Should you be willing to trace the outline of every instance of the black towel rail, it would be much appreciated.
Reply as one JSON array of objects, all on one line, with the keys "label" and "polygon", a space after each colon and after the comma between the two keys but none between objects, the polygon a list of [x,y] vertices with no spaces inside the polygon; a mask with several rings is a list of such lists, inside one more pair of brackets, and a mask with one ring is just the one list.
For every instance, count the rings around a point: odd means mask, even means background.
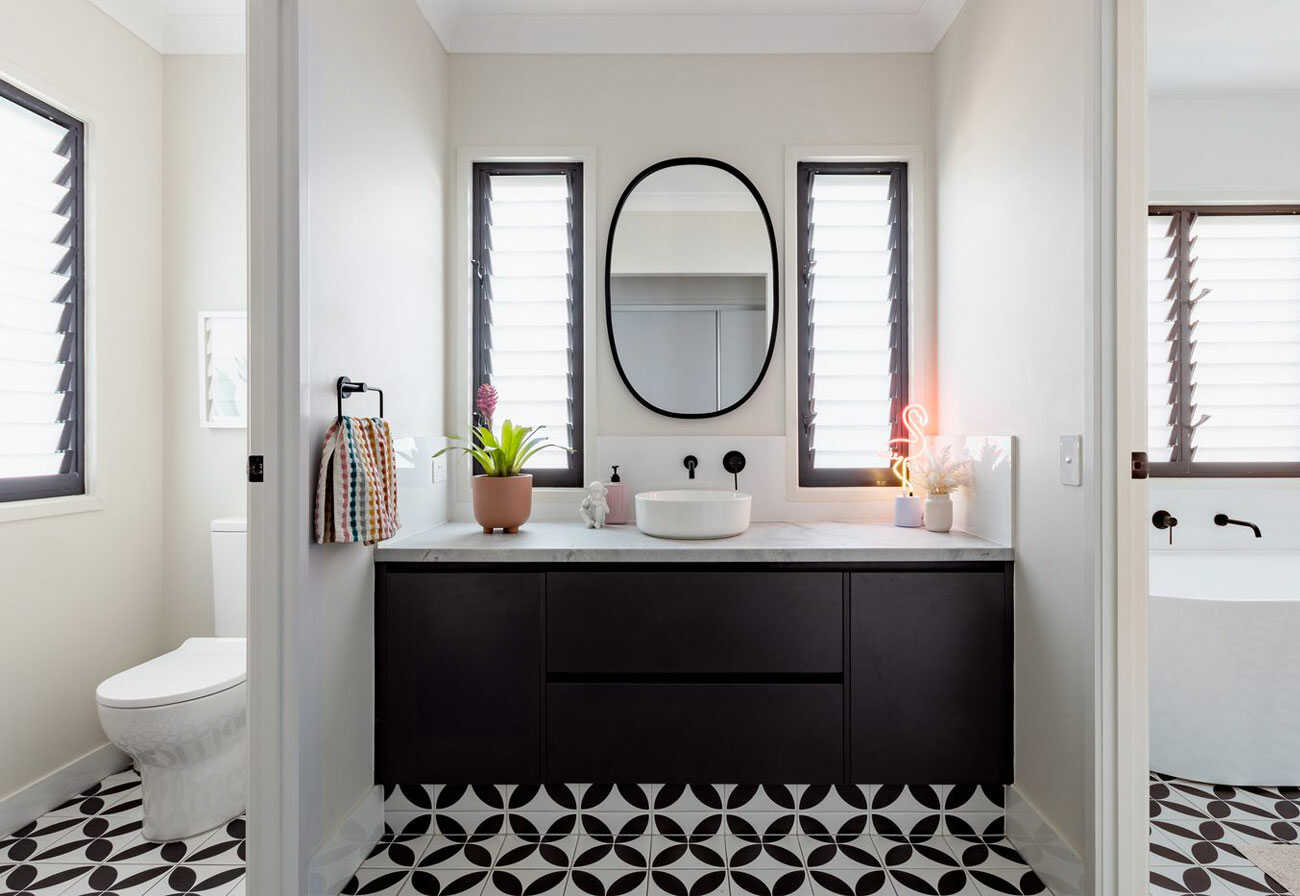
[{"label": "black towel rail", "polygon": [[340,376],[336,383],[338,411],[338,421],[343,420],[342,404],[344,399],[356,393],[373,392],[379,394],[379,417],[384,418],[384,394],[382,389],[369,385],[364,382],[355,382],[344,376]]}]

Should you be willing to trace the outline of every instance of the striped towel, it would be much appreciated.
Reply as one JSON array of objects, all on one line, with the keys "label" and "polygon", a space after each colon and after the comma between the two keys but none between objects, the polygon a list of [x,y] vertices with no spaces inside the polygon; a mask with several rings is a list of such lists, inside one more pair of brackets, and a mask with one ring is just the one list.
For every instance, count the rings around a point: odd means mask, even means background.
[{"label": "striped towel", "polygon": [[385,419],[344,417],[331,425],[325,437],[321,460],[315,504],[315,539],[317,543],[329,542],[374,544],[395,534],[399,527],[394,449],[390,428]]}]

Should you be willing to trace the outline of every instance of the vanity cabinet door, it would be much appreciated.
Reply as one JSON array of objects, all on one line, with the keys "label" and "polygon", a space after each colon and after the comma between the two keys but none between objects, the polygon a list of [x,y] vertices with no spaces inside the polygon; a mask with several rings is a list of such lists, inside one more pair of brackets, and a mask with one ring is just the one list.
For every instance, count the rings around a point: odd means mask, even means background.
[{"label": "vanity cabinet door", "polygon": [[851,575],[851,779],[856,782],[899,784],[926,782],[955,784],[1011,782],[1011,626],[1009,578],[998,572],[947,572],[864,572]]},{"label": "vanity cabinet door", "polygon": [[381,571],[376,605],[377,778],[382,783],[431,783],[538,782],[541,777],[542,607],[544,581],[541,573],[414,573]]}]

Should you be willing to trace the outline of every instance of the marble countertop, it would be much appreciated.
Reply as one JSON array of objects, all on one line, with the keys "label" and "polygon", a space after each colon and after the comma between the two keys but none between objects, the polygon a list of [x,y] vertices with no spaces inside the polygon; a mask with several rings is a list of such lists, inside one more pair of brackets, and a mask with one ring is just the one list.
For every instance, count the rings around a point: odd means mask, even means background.
[{"label": "marble countertop", "polygon": [[375,562],[460,563],[519,563],[648,562],[652,563],[731,562],[769,563],[960,562],[1013,560],[1014,549],[963,533],[934,534],[922,529],[906,529],[884,524],[821,522],[755,522],[744,534],[728,539],[693,541],[664,540],[645,535],[632,524],[593,530],[575,522],[529,522],[516,534],[484,534],[475,523],[447,523],[422,531],[399,536],[377,546]]}]

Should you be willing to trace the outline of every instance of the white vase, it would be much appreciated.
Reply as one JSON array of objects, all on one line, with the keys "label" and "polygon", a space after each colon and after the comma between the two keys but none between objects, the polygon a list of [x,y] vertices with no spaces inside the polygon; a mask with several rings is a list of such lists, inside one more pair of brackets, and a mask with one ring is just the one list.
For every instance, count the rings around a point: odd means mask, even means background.
[{"label": "white vase", "polygon": [[917,528],[922,525],[922,503],[919,497],[897,496],[894,503],[894,524],[900,527]]},{"label": "white vase", "polygon": [[924,521],[925,527],[929,532],[946,533],[951,530],[953,521],[953,507],[950,495],[946,494],[933,494],[926,498],[924,509]]}]

